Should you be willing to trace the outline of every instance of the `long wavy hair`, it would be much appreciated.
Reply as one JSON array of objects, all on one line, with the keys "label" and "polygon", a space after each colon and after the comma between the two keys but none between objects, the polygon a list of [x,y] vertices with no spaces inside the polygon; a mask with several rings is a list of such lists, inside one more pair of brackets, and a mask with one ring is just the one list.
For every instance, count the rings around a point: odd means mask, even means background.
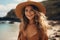
[{"label": "long wavy hair", "polygon": [[[33,19],[34,23],[36,26],[38,33],[39,31],[41,36],[40,38],[41,40],[44,35],[46,31],[46,26],[47,26],[49,25],[44,25],[47,23],[44,21],[46,18],[44,14],[42,12],[40,18],[38,15],[35,15]],[[29,20],[25,15],[25,8],[27,7],[24,7],[22,11],[23,19],[24,26],[24,30],[26,30],[28,23],[29,25]],[[39,7],[37,7],[34,5],[26,5],[28,6],[32,6],[33,9],[40,12],[38,8]],[[36,14],[36,12],[34,13]],[[45,22],[45,23],[44,23],[44,22]]]}]

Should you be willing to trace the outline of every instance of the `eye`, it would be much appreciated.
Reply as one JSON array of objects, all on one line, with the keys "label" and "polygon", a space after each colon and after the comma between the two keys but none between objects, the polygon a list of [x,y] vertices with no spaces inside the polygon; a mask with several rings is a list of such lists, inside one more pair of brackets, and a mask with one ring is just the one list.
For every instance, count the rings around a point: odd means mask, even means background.
[{"label": "eye", "polygon": [[29,10],[32,11],[33,11],[33,9]]},{"label": "eye", "polygon": [[25,12],[29,11],[27,10],[26,8]]}]

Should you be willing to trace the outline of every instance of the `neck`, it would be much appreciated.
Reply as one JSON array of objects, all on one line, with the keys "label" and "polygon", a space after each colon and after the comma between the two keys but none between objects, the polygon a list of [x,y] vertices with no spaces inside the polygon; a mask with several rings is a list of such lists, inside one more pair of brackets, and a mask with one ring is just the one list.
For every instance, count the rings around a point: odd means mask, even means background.
[{"label": "neck", "polygon": [[35,21],[31,20],[30,19],[29,24],[33,24],[34,22]]}]

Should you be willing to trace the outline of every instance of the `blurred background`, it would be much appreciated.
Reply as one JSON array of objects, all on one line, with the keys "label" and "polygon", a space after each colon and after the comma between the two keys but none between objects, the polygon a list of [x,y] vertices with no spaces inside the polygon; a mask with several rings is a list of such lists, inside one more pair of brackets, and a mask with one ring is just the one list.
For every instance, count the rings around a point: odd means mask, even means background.
[{"label": "blurred background", "polygon": [[[19,3],[27,1],[28,0],[0,0],[0,40],[17,40],[19,29],[19,25],[21,21],[16,17],[15,13],[15,9],[16,7]],[[41,2],[45,7],[47,12],[46,15],[48,20],[47,20],[49,25],[51,25],[51,26],[50,30],[49,28],[47,32],[48,34],[49,40],[60,40],[60,0],[30,0],[32,1]]]}]

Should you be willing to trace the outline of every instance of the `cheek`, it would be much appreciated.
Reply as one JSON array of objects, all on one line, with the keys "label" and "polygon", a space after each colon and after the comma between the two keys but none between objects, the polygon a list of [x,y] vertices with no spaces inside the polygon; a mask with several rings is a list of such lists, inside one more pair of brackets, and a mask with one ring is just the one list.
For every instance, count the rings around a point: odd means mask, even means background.
[{"label": "cheek", "polygon": [[29,18],[28,14],[29,13],[25,12],[25,16],[28,18]]},{"label": "cheek", "polygon": [[33,17],[36,15],[32,14],[32,18]]},{"label": "cheek", "polygon": [[34,18],[35,15],[33,11],[31,14]]},{"label": "cheek", "polygon": [[25,14],[26,17],[28,15],[26,11]]}]

